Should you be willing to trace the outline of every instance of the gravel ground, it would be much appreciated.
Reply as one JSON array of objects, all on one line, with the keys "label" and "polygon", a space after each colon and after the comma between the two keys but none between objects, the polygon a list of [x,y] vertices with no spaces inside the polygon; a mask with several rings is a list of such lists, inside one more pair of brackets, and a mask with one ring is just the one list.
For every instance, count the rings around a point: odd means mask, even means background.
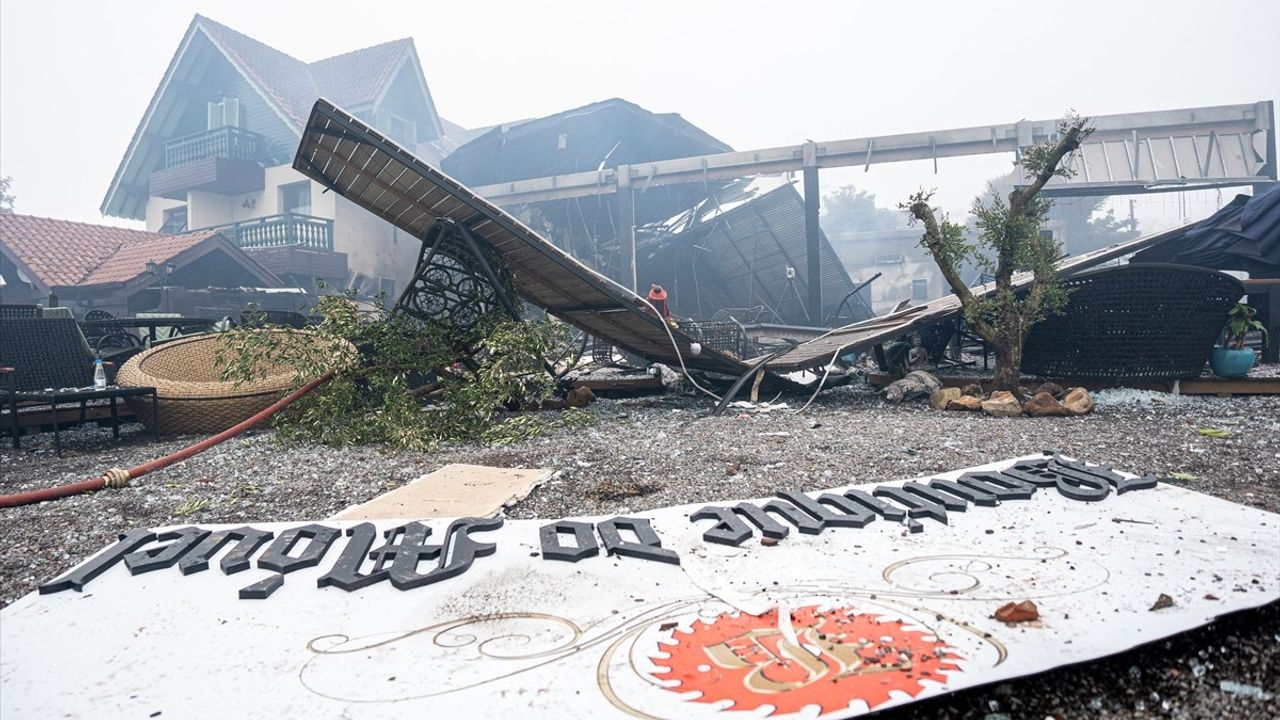
[{"label": "gravel ground", "polygon": [[[895,480],[1050,449],[1137,473],[1187,473],[1187,487],[1273,512],[1280,512],[1280,397],[1195,398],[1129,391],[1101,392],[1096,413],[1085,418],[996,419],[962,413],[932,411],[922,404],[887,406],[863,387],[828,390],[803,415],[790,409],[709,417],[710,402],[698,398],[662,397],[598,402],[589,409],[597,421],[584,429],[560,429],[537,439],[502,447],[451,446],[433,454],[388,453],[378,448],[336,449],[279,445],[269,431],[245,435],[121,489],[0,511],[5,551],[0,560],[0,603],[6,605],[112,540],[113,533],[124,527],[323,518],[451,462],[556,469],[557,476],[508,511],[510,517],[529,518],[632,512],[676,504],[768,495],[789,487],[812,490],[849,483]],[[1280,605],[1223,618],[1206,628],[1097,662],[957,694],[888,716],[944,718],[1147,717],[1280,717]],[[154,444],[139,426],[129,426],[124,440],[113,442],[108,431],[90,428],[64,433],[64,457],[53,456],[51,435],[28,437],[22,450],[0,449],[0,492],[12,492],[87,479],[112,466],[128,467],[188,445],[194,438],[173,438]],[[1223,680],[1258,686],[1274,697],[1266,701],[1221,690]],[[1223,439],[1201,435],[1199,428],[1218,428],[1230,434]],[[787,398],[794,408],[806,398]]]}]

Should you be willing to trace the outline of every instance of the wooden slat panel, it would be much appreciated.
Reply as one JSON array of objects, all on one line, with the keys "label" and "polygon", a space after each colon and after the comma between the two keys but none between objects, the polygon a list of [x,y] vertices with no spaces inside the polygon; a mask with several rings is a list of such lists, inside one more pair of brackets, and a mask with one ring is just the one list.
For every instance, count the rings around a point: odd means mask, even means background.
[{"label": "wooden slat panel", "polygon": [[[616,307],[617,313],[572,314],[567,320],[615,344],[654,359],[670,362],[676,357],[671,338],[684,348],[696,340],[675,329],[669,333],[660,320],[647,311],[638,297],[560,250],[502,210],[416,158],[360,121],[322,100],[315,105],[293,167],[416,237],[425,237],[425,229],[439,218],[448,218],[472,231],[478,242],[489,244],[507,263],[522,297],[554,313],[556,307]],[[724,372],[742,372],[748,368],[739,360],[706,348],[698,357],[685,358],[688,366]]]}]

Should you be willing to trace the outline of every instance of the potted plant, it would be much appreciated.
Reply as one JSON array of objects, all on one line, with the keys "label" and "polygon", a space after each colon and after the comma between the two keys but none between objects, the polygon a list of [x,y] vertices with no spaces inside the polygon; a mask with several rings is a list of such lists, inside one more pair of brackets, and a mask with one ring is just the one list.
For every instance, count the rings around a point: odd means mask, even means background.
[{"label": "potted plant", "polygon": [[1253,330],[1262,331],[1265,341],[1266,329],[1260,322],[1254,319],[1256,313],[1255,309],[1243,303],[1238,303],[1228,314],[1228,320],[1225,330],[1225,342],[1223,346],[1215,347],[1210,354],[1210,366],[1216,375],[1229,378],[1244,377],[1254,365],[1255,359],[1254,350],[1244,348],[1246,335]]}]

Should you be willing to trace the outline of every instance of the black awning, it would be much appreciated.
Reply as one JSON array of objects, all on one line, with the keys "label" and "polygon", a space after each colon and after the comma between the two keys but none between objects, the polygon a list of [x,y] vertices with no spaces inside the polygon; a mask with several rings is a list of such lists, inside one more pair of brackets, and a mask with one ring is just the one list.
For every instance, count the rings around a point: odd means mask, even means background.
[{"label": "black awning", "polygon": [[1185,264],[1220,270],[1232,270],[1248,272],[1252,278],[1280,278],[1280,183],[1257,196],[1239,195],[1212,216],[1185,229],[1181,235],[1137,253],[1131,261],[1140,263],[1155,262]]}]

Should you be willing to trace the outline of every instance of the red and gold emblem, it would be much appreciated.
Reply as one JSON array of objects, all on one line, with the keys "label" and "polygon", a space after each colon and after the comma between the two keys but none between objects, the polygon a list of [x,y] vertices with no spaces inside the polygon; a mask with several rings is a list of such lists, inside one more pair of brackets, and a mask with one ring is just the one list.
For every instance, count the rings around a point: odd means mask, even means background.
[{"label": "red and gold emblem", "polygon": [[698,619],[689,631],[676,630],[672,635],[677,644],[661,646],[671,657],[651,657],[653,663],[666,669],[653,674],[658,679],[679,681],[672,690],[679,692],[700,691],[696,702],[713,703],[731,699],[734,710],[749,711],[765,705],[773,706],[775,713],[791,713],[816,704],[825,713],[844,708],[858,698],[873,708],[889,700],[893,689],[915,696],[926,689],[921,680],[948,681],[942,671],[958,671],[959,656],[943,641],[926,632],[908,629],[901,621],[881,619],[842,608],[830,609],[807,605],[789,612],[790,631],[780,625],[777,609],[761,615],[723,614],[708,623]]}]

